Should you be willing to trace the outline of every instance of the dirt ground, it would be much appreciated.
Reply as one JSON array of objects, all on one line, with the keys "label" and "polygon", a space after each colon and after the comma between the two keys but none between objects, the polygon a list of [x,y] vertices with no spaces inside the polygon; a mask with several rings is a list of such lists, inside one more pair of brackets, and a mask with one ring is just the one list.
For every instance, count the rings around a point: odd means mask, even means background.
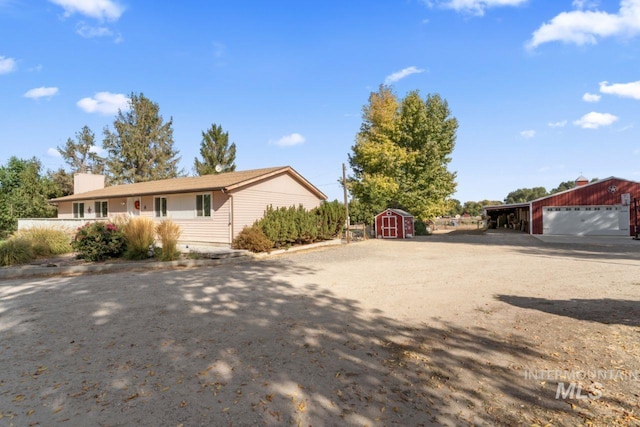
[{"label": "dirt ground", "polygon": [[68,426],[214,426],[281,425],[319,426],[466,425],[640,425],[640,247],[573,246],[542,243],[526,235],[503,233],[454,233],[400,241],[372,240],[355,244],[207,268],[0,281],[0,426]]}]

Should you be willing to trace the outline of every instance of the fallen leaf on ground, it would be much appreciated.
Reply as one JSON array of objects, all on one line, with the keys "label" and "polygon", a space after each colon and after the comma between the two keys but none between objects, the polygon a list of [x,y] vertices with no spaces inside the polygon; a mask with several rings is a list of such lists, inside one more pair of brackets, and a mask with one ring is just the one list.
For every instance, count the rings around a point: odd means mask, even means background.
[{"label": "fallen leaf on ground", "polygon": [[136,398],[139,397],[139,392],[138,394],[137,392],[133,394],[124,399],[126,402],[127,400],[127,402]]}]

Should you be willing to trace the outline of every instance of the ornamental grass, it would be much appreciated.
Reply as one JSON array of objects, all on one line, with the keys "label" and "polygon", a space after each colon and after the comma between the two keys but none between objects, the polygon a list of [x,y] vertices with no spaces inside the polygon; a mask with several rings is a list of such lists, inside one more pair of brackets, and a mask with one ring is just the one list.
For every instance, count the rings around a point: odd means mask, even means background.
[{"label": "ornamental grass", "polygon": [[152,219],[145,217],[132,217],[122,228],[126,244],[126,248],[124,253],[124,257],[131,260],[139,260],[146,259],[153,255],[153,251],[155,242],[155,224]]},{"label": "ornamental grass", "polygon": [[177,243],[182,233],[179,225],[175,223],[170,219],[166,219],[157,224],[155,231],[162,245],[162,249],[159,254],[159,259],[162,261],[170,261],[180,259],[180,253],[177,248]]}]

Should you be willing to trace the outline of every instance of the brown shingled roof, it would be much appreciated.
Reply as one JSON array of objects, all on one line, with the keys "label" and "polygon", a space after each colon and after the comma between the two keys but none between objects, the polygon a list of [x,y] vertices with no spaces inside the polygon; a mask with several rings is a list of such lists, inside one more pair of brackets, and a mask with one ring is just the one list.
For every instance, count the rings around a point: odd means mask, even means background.
[{"label": "brown shingled roof", "polygon": [[112,186],[77,194],[51,199],[50,202],[54,203],[70,201],[100,199],[119,197],[130,197],[148,195],[220,190],[230,191],[267,178],[285,173],[289,173],[302,184],[322,199],[326,199],[325,195],[292,168],[288,166],[284,166],[233,172],[193,177],[186,177]]}]

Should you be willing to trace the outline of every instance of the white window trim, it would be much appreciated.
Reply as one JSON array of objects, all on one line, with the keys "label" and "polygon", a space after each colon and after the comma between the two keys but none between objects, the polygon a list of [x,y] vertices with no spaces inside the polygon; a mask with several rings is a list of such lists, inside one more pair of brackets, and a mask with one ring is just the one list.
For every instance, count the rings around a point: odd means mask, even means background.
[{"label": "white window trim", "polygon": [[[168,197],[165,195],[159,195],[153,197],[153,217],[156,218],[168,218],[169,216],[168,201]],[[164,199],[165,201],[165,214],[163,217],[162,212],[162,205],[160,205],[160,215],[157,215],[156,206],[156,199]]]},{"label": "white window trim", "polygon": [[[209,219],[213,218],[213,194],[210,192],[206,192],[204,193],[199,193],[195,194],[196,198],[195,211],[195,218],[198,219]],[[198,207],[198,198],[203,196],[205,195],[209,195],[209,215],[204,215],[204,196],[202,200],[203,211],[203,215],[199,215]]]},{"label": "white window trim", "polygon": [[[95,211],[94,213],[94,217],[97,218],[108,218],[109,216],[109,204],[108,200],[104,199],[106,200],[94,200],[94,205],[93,207]],[[103,202],[107,204],[107,214],[104,216],[102,216],[102,206]],[[95,209],[95,205],[96,203],[100,203],[100,211],[96,210]]]},{"label": "white window trim", "polygon": [[[72,215],[74,219],[84,219],[85,217],[85,206],[86,202],[82,201],[77,201],[79,202],[72,202]],[[82,215],[80,215],[80,210],[77,211],[78,215],[76,217],[76,210],[75,206],[82,204]]]}]

